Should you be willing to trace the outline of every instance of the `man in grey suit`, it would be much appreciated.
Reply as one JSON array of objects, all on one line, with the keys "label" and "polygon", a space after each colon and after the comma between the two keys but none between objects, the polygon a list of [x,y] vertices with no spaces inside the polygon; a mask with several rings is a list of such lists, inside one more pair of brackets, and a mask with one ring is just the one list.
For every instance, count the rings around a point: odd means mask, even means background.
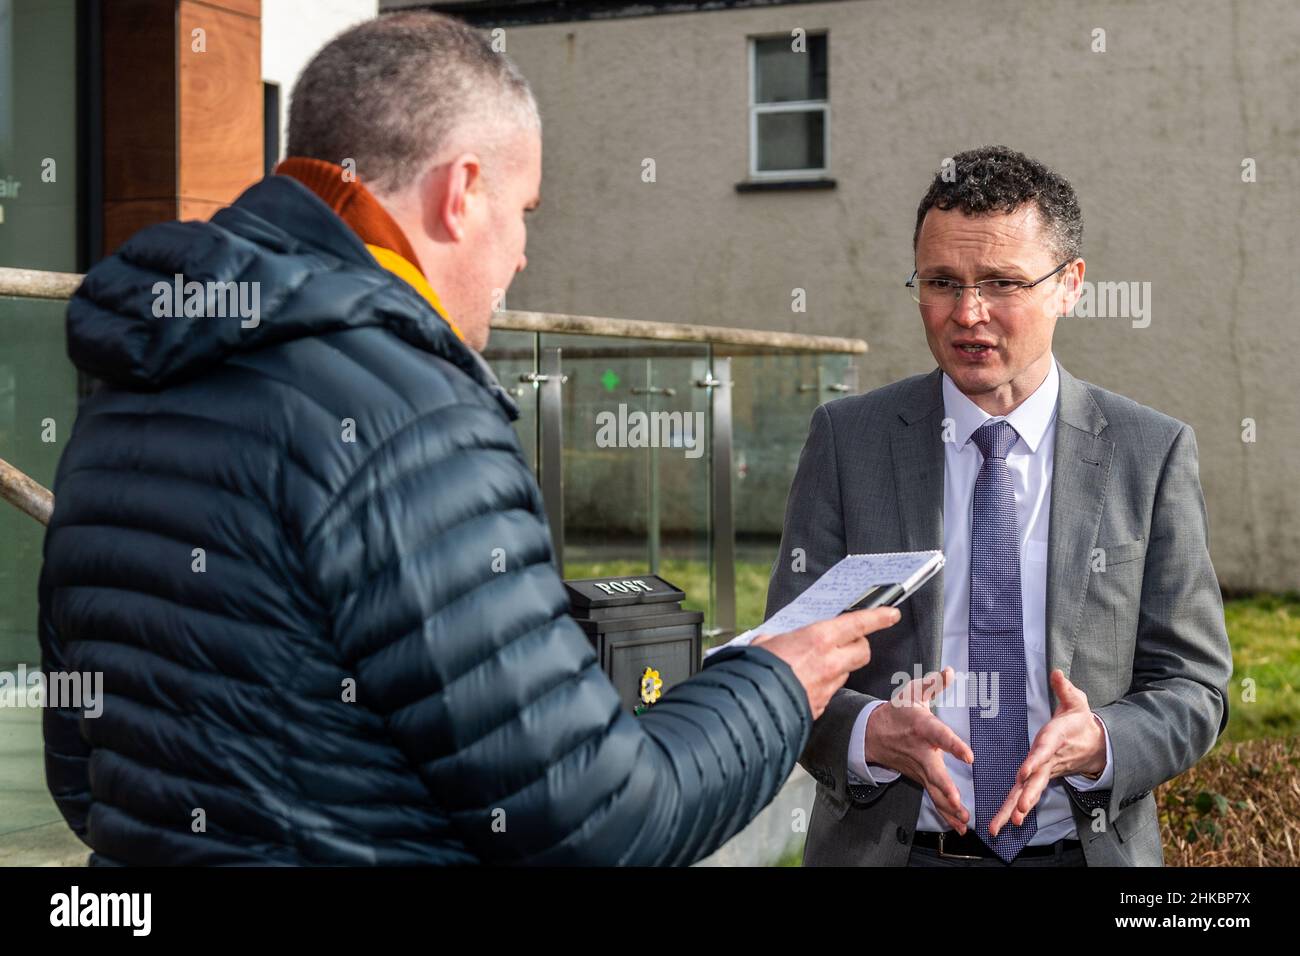
[{"label": "man in grey suit", "polygon": [[786,605],[845,554],[943,549],[945,570],[902,605],[902,622],[874,640],[870,664],[853,673],[816,722],[800,761],[818,783],[805,852],[805,865],[1053,866],[1064,865],[1163,865],[1153,788],[1193,766],[1225,728],[1231,661],[1220,593],[1207,548],[1207,522],[1191,427],[1070,375],[1051,353],[1055,324],[1080,298],[1084,273],[1081,213],[1071,184],[1047,167],[1003,146],[962,152],[932,183],[917,212],[911,289],[937,370],[817,408],[788,501],[783,537],[769,588],[767,615]]}]

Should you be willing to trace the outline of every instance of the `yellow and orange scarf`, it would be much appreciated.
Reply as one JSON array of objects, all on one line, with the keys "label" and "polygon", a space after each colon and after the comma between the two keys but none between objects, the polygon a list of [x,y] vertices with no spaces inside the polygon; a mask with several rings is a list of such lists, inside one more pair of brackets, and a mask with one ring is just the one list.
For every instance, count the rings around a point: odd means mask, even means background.
[{"label": "yellow and orange scarf", "polygon": [[447,323],[455,334],[464,342],[464,336],[448,315],[435,291],[416,264],[417,256],[401,229],[370,191],[359,180],[345,181],[343,167],[322,160],[300,157],[288,157],[276,166],[274,173],[292,177],[314,193],[348,224],[364,243],[379,265],[411,285]]}]

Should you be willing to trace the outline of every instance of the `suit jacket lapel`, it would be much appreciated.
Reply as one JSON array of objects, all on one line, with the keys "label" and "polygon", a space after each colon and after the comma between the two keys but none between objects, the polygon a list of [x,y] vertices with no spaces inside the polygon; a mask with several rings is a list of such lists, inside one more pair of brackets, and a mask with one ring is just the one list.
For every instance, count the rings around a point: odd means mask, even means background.
[{"label": "suit jacket lapel", "polygon": [[[899,420],[891,435],[891,453],[904,551],[941,549],[943,545],[943,519],[944,457],[942,435],[943,402],[940,370],[936,370],[917,382],[900,404]],[[913,614],[918,656],[927,672],[937,669],[941,650],[943,581],[941,572],[903,605]]]},{"label": "suit jacket lapel", "polygon": [[1084,599],[1087,589],[1114,450],[1113,442],[1099,436],[1108,423],[1086,387],[1058,364],[1060,375],[1059,405],[1055,430],[1046,607],[1047,655],[1049,672],[1059,667],[1069,677]]}]

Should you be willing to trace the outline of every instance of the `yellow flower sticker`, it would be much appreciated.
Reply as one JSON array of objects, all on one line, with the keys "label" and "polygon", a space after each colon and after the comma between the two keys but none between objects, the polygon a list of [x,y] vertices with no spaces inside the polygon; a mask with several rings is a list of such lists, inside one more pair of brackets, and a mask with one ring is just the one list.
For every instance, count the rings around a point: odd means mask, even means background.
[{"label": "yellow flower sticker", "polygon": [[640,677],[640,698],[644,705],[652,705],[660,698],[663,685],[660,672],[648,666]]}]

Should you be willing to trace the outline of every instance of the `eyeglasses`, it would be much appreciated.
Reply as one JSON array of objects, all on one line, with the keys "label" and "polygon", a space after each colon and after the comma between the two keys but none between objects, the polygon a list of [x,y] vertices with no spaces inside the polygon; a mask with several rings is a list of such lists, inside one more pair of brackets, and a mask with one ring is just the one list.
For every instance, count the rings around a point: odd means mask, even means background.
[{"label": "eyeglasses", "polygon": [[966,286],[948,278],[918,278],[915,270],[906,284],[914,301],[924,308],[944,306],[951,307],[961,296],[964,289],[973,288],[979,298],[992,304],[1011,305],[1027,299],[1029,291],[1048,279],[1059,274],[1073,260],[1067,260],[1056,267],[1053,271],[1034,281],[1004,278],[990,278]]}]

